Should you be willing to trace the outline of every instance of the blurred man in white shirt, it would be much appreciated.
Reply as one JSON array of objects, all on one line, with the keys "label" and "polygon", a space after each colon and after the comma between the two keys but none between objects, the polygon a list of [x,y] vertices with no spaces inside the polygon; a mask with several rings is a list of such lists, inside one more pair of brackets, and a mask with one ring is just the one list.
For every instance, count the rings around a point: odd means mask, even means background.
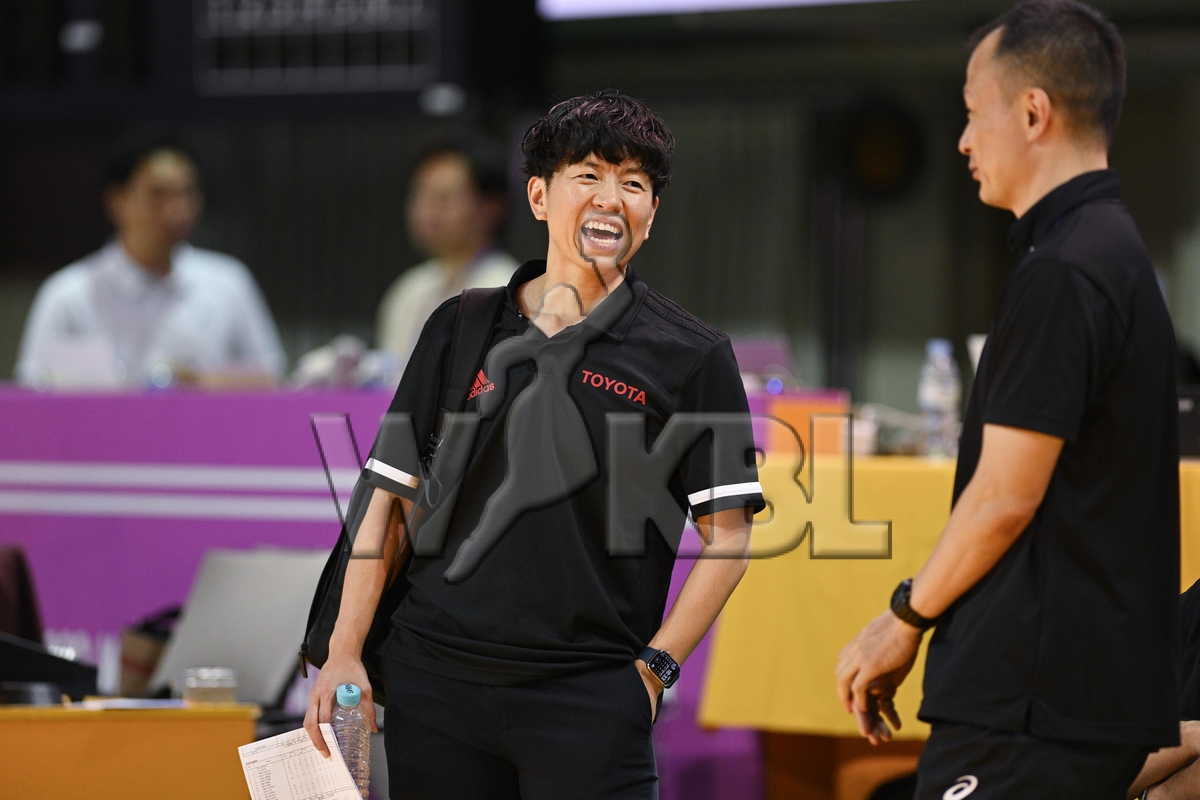
[{"label": "blurred man in white shirt", "polygon": [[428,316],[444,301],[459,294],[463,289],[506,285],[519,264],[513,257],[497,249],[496,237],[507,213],[507,171],[503,149],[487,141],[467,141],[437,145],[425,151],[418,160],[410,184],[407,219],[410,239],[429,259],[406,271],[387,289],[378,311],[376,347],[393,353],[406,363]]},{"label": "blurred man in white shirt", "polygon": [[96,252],[54,273],[42,284],[29,313],[15,372],[20,383],[43,388],[96,385],[133,387],[199,381],[220,377],[237,381],[270,382],[282,375],[286,361],[270,311],[246,265],[231,256],[196,248],[187,243],[201,213],[203,202],[197,166],[185,147],[171,135],[155,134],[128,140],[115,155],[106,174],[105,208],[117,231],[113,240]]}]

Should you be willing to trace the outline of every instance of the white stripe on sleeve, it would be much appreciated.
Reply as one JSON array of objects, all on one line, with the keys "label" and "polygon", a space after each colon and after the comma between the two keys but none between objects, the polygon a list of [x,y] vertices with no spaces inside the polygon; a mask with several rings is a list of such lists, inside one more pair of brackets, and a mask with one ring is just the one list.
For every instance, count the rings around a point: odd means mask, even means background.
[{"label": "white stripe on sleeve", "polygon": [[366,463],[366,468],[384,477],[410,488],[416,488],[419,481],[417,477],[388,465],[371,457]]},{"label": "white stripe on sleeve", "polygon": [[761,484],[757,482],[746,482],[748,483],[731,484],[715,487],[690,494],[687,499],[690,505],[694,506],[728,496],[758,494],[762,493]]}]

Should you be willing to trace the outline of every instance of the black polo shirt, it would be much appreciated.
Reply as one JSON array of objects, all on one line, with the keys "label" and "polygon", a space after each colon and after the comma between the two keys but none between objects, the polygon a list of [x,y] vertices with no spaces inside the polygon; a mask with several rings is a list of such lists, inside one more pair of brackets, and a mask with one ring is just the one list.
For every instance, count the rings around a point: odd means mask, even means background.
[{"label": "black polo shirt", "polygon": [[[629,268],[624,281],[582,321],[548,338],[517,311],[514,290],[545,272],[545,261],[530,261],[515,273],[468,410],[483,414],[441,555],[412,558],[406,573],[412,588],[393,618],[393,632],[380,653],[412,667],[475,683],[506,685],[632,661],[661,625],[675,554],[668,541],[681,531],[647,532],[643,555],[610,556],[606,536],[610,497],[607,414],[644,413],[648,442],[653,442],[673,415],[682,412],[742,414],[747,442],[751,439],[747,401],[729,339],[645,285]],[[753,456],[716,464],[703,436],[681,461],[667,484],[672,498],[695,517],[730,508],[763,508]],[[435,424],[438,380],[448,356],[458,298],[443,304],[428,320],[389,411],[411,415],[415,442],[425,443]],[[422,490],[419,465],[412,448],[378,440],[362,476],[366,482],[411,499]],[[454,561],[471,535],[470,557]]]},{"label": "black polo shirt", "polygon": [[1032,521],[996,566],[943,615],[929,645],[921,719],[968,723],[1046,738],[1159,746],[1177,742],[1179,697],[1179,477],[1174,335],[1144,243],[1120,196],[1114,171],[1083,174],[1050,192],[1014,225],[1009,241],[1020,259],[1005,281],[966,408],[954,492],[955,503],[972,477],[979,458],[984,424],[1018,427],[1059,437],[1066,441],[1042,503]]}]

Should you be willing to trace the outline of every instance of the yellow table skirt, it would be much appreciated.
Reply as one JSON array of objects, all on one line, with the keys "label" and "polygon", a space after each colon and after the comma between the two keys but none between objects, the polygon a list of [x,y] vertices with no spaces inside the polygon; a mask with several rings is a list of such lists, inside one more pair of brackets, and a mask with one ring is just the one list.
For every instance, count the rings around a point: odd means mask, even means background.
[{"label": "yellow table skirt", "polygon": [[71,797],[92,800],[131,800],[135,798],[168,798],[172,800],[250,800],[236,747],[254,741],[255,721],[261,713],[257,705],[220,704],[185,708],[95,710],[77,707],[0,707],[0,759],[4,765],[0,786],[0,798],[21,798],[25,800],[64,800]]},{"label": "yellow table skirt", "polygon": [[[916,573],[930,553],[949,516],[954,470],[954,462],[902,457],[856,458],[853,463],[852,494],[846,490],[846,468],[835,460],[817,461],[811,504],[794,502],[793,470],[769,461],[759,472],[765,496],[791,500],[775,504],[773,523],[754,533],[757,554],[795,542],[807,518],[814,522],[801,545],[780,556],[755,558],[724,611],[714,634],[699,717],[703,725],[752,727],[777,732],[856,736],[858,729],[837,700],[834,671],[839,652],[861,628],[884,609],[897,582]],[[1200,579],[1200,462],[1181,463],[1182,588]],[[913,671],[900,691],[896,702],[904,724],[899,737],[925,738],[929,728],[916,719],[924,667],[924,646]],[[855,520],[891,520],[890,558],[820,558],[826,549],[839,552],[838,542],[863,543],[866,554],[887,536],[882,525],[850,525],[845,509],[852,507]]]}]

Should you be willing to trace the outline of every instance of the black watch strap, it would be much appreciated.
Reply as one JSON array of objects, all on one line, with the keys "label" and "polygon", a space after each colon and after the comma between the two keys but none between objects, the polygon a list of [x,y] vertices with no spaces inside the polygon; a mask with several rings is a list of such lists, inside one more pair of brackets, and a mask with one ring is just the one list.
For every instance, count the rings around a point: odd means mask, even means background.
[{"label": "black watch strap", "polygon": [[924,631],[936,625],[937,620],[924,617],[911,608],[910,602],[913,579],[909,578],[901,582],[893,594],[891,602],[891,609],[894,614],[906,623]]},{"label": "black watch strap", "polygon": [[671,687],[678,679],[681,672],[680,666],[667,651],[659,650],[646,646],[637,657],[646,663],[651,672],[656,675],[666,688]]}]

